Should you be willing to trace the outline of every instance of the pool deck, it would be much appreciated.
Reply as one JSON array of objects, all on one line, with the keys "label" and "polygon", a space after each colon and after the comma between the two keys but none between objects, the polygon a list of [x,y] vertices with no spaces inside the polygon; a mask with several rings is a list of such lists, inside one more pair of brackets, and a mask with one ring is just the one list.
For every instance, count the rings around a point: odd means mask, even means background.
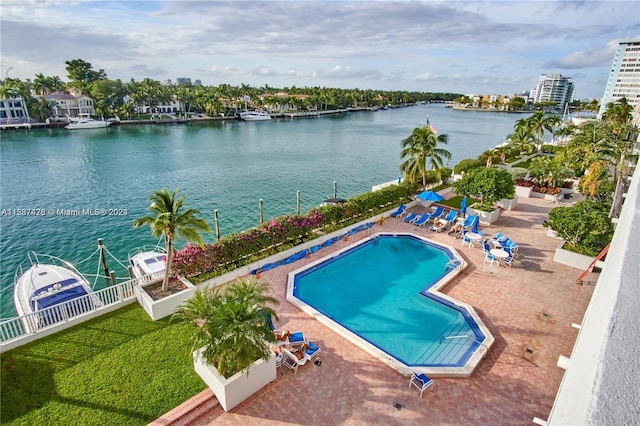
[{"label": "pool deck", "polygon": [[[521,199],[514,211],[504,211],[496,225],[480,227],[487,237],[501,231],[519,244],[520,257],[511,268],[483,263],[484,255],[479,248],[461,247],[459,240],[390,218],[372,228],[374,232],[412,232],[454,246],[468,263],[468,268],[441,291],[472,305],[497,339],[492,349],[469,378],[437,378],[433,392],[425,391],[421,400],[417,388],[408,388],[409,379],[365,352],[296,308],[285,299],[288,273],[366,236],[368,232],[362,232],[315,253],[310,257],[263,273],[261,279],[270,283],[272,294],[280,300],[278,328],[304,331],[306,337],[320,345],[321,366],[310,363],[300,367],[297,374],[283,367],[279,369],[275,381],[226,414],[216,402],[210,390],[206,390],[158,420],[154,424],[227,425],[304,424],[308,425],[413,424],[457,425],[464,424],[531,424],[534,416],[547,419],[564,371],[556,365],[559,355],[570,356],[578,331],[570,325],[581,322],[593,291],[593,286],[575,284],[582,271],[553,262],[554,251],[561,241],[547,236],[542,224],[553,205],[542,199]],[[428,209],[417,207],[410,210],[422,213]],[[524,358],[527,348],[534,350]]]}]

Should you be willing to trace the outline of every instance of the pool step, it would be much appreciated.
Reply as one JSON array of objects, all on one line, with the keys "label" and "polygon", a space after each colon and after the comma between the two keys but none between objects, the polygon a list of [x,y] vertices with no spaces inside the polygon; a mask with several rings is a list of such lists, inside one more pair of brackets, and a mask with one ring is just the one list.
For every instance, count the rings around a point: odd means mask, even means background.
[{"label": "pool step", "polygon": [[[442,333],[441,338],[441,343],[437,343],[433,349],[426,357],[420,360],[420,363],[442,365],[447,365],[456,364],[460,358],[474,343],[474,338],[467,325],[466,322],[455,322]],[[464,336],[469,335],[473,337],[465,338],[456,336]],[[444,338],[448,336],[455,338],[448,339]]]}]

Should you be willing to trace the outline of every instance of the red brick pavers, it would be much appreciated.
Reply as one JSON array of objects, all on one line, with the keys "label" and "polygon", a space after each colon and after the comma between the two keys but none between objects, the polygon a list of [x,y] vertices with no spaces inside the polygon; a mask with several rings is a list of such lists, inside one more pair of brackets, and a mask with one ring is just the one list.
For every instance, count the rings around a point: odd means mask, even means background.
[{"label": "red brick pavers", "polygon": [[[515,424],[531,424],[533,417],[547,418],[564,371],[555,365],[559,355],[570,356],[577,332],[571,323],[580,323],[593,290],[592,286],[581,286],[574,283],[581,271],[552,262],[559,240],[547,236],[542,224],[552,206],[541,199],[523,199],[513,211],[505,211],[495,225],[481,227],[486,236],[502,231],[520,244],[520,258],[511,269],[484,264],[482,251],[476,248],[461,247],[459,240],[405,223],[397,219],[388,219],[374,226],[375,231],[411,231],[454,246],[469,264],[468,268],[442,291],[472,305],[495,337],[497,342],[470,378],[437,378],[433,392],[426,391],[421,400],[418,389],[408,387],[409,379],[376,359],[299,310],[285,300],[287,273],[365,236],[361,233],[315,253],[310,258],[263,273],[261,278],[271,284],[272,293],[281,300],[278,327],[293,330],[303,330],[308,338],[319,343],[322,349],[320,366],[310,363],[299,368],[297,374],[282,367],[275,381],[227,414],[218,406],[193,423],[197,425],[284,424],[332,425],[391,424],[484,425]],[[534,350],[528,360],[524,356],[526,347]],[[414,211],[426,211],[421,206]]]}]

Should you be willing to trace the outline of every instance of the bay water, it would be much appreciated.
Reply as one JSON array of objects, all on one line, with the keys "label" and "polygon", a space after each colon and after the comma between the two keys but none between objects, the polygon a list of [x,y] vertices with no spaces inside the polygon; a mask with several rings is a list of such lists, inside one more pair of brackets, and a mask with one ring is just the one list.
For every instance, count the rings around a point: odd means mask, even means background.
[{"label": "bay water", "polygon": [[[450,139],[445,148],[452,152],[451,167],[464,158],[474,158],[484,151],[503,142],[521,115],[513,114],[453,110],[440,103],[371,112],[351,112],[304,119],[279,119],[266,122],[201,122],[182,125],[126,125],[90,130],[41,129],[2,132],[0,144],[0,276],[0,317],[9,318],[15,315],[13,304],[13,275],[29,251],[53,255],[71,262],[85,275],[98,272],[98,256],[89,257],[97,250],[97,239],[102,237],[109,252],[124,265],[128,252],[138,246],[158,243],[147,227],[133,229],[133,221],[147,213],[150,194],[162,188],[179,189],[186,194],[186,206],[199,209],[214,228],[214,210],[218,210],[221,235],[247,230],[259,224],[259,199],[263,200],[263,220],[296,212],[296,190],[301,192],[301,214],[332,197],[336,181],[338,197],[347,198],[369,191],[376,184],[399,179],[401,140],[428,121]],[[123,280],[127,273],[115,260],[109,259],[110,266]],[[204,236],[207,242],[216,241],[215,233]],[[106,285],[103,279],[96,281],[96,289]]]}]

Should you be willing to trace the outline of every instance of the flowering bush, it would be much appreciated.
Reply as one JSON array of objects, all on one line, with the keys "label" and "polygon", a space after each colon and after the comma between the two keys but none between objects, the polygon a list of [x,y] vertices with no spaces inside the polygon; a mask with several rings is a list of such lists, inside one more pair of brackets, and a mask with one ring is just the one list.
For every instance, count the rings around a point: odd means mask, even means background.
[{"label": "flowering bush", "polygon": [[360,195],[336,206],[330,205],[313,209],[305,215],[291,215],[278,217],[246,231],[221,238],[218,242],[201,246],[188,244],[174,255],[172,263],[172,273],[190,278],[195,282],[201,282],[212,277],[237,268],[315,238],[314,231],[320,229],[330,232],[361,220],[364,215],[370,217],[408,199],[406,198],[415,192],[415,188],[407,185],[395,185],[375,192]]},{"label": "flowering bush", "polygon": [[522,187],[532,187],[534,186],[534,182],[529,180],[521,179],[517,179],[516,181],[516,185]]}]

